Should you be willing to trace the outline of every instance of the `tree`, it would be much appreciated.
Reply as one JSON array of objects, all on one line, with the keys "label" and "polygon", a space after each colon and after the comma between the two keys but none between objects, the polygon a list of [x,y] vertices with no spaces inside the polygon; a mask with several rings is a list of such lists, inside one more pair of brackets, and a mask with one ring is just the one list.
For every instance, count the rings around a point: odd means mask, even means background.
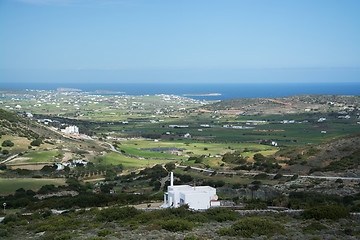
[{"label": "tree", "polygon": [[165,168],[166,168],[168,172],[170,172],[175,169],[175,164],[172,162],[167,163],[165,164]]},{"label": "tree", "polygon": [[260,153],[256,153],[253,158],[254,158],[254,159],[257,163],[261,163],[265,161],[265,157],[261,154]]},{"label": "tree", "polygon": [[5,140],[2,144],[3,147],[13,147],[14,145],[14,143],[10,140]]},{"label": "tree", "polygon": [[42,143],[41,138],[40,140],[39,138],[35,140],[30,143],[31,146],[40,146]]},{"label": "tree", "polygon": [[55,165],[45,165],[40,171],[44,173],[50,173],[56,170],[57,168],[57,166]]}]

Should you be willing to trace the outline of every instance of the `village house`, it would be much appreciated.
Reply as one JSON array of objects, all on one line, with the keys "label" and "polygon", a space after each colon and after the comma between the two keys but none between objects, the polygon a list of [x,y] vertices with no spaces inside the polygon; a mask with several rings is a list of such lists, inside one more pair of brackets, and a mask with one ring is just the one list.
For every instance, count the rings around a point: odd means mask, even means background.
[{"label": "village house", "polygon": [[216,189],[212,187],[208,186],[197,186],[181,185],[173,186],[173,174],[171,171],[170,178],[170,186],[168,186],[168,191],[164,195],[164,204],[160,207],[165,208],[176,208],[184,205],[188,205],[190,209],[199,210],[203,210],[207,209],[211,207],[215,207],[220,206],[220,201],[218,201],[218,197],[216,194]]}]

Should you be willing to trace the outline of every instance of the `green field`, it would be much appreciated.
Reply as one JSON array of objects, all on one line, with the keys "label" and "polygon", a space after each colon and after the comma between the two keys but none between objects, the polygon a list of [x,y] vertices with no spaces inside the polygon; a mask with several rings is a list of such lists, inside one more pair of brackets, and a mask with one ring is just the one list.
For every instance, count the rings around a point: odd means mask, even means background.
[{"label": "green field", "polygon": [[[13,136],[7,135],[3,135],[2,137],[1,135],[0,143],[1,148],[4,149],[8,149],[11,154],[21,152],[27,150],[27,146],[31,144],[30,143],[31,141],[24,137]],[[11,147],[5,147],[1,146],[1,145],[5,140],[9,140],[13,142],[15,146]]]},{"label": "green field", "polygon": [[99,158],[94,159],[93,162],[97,163],[104,166],[113,165],[117,165],[122,164],[125,169],[127,169],[143,167],[149,166],[155,164],[160,164],[169,162],[172,160],[150,160],[134,158],[131,158],[118,153],[110,153],[106,155]]},{"label": "green field", "polygon": [[25,161],[27,162],[32,162],[36,163],[41,162],[54,162],[57,160],[54,158],[57,154],[57,152],[55,151],[44,151],[40,152],[35,152],[24,155],[21,157],[27,158],[31,158],[27,160]]},{"label": "green field", "polygon": [[125,151],[125,154],[130,155],[146,158],[158,158],[177,159],[185,159],[185,157],[181,156],[174,155],[169,153],[157,152],[150,151],[146,150],[141,150],[137,145],[133,145],[129,144],[130,145],[118,145],[118,150],[122,150]]},{"label": "green field", "polygon": [[26,190],[37,190],[43,186],[46,185],[52,184],[56,186],[65,185],[65,180],[63,179],[43,179],[23,178],[11,178],[3,179],[5,178],[0,178],[0,195],[7,195],[13,193],[18,189],[20,188],[24,188]]},{"label": "green field", "polygon": [[[11,155],[12,154],[16,154],[22,152],[28,151],[28,145],[29,147],[32,140],[30,140],[24,137],[15,136],[7,135],[2,135],[0,140],[0,147],[9,151]],[[11,147],[5,147],[1,146],[1,145],[5,140],[9,140],[13,142],[15,146]],[[40,147],[33,147],[33,149],[39,149],[37,150],[45,149],[53,146],[44,142]]]},{"label": "green field", "polygon": [[[237,150],[243,150],[246,148],[252,151],[256,150],[263,151],[273,151],[277,149],[277,148],[271,146],[252,143],[213,143],[187,142],[183,142],[175,141],[171,142],[163,141],[156,142],[152,141],[131,141],[125,142],[120,147],[120,149],[128,147],[137,148],[137,149],[144,148],[167,147],[185,148],[187,150],[183,150],[183,153],[191,156],[196,155],[222,154],[230,151]],[[170,154],[171,158],[175,158],[175,155],[171,155]],[[141,152],[143,150],[136,150]],[[142,152],[148,152],[147,150]],[[156,153],[161,156],[160,153]]]}]

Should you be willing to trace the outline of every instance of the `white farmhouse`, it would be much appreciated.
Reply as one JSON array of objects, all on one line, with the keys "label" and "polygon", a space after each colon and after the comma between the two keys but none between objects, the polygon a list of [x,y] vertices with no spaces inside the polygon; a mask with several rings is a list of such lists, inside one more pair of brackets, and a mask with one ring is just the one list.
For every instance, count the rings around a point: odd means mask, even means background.
[{"label": "white farmhouse", "polygon": [[191,135],[188,133],[187,132],[184,136],[184,138],[191,138]]},{"label": "white farmhouse", "polygon": [[220,206],[220,203],[216,194],[216,189],[212,187],[208,186],[198,186],[194,187],[187,185],[181,185],[173,186],[173,174],[171,171],[171,182],[169,187],[168,185],[168,191],[164,195],[164,204],[160,207],[165,208],[170,208],[168,207],[176,208],[187,204],[191,209],[198,210],[203,210],[212,207]]},{"label": "white farmhouse", "polygon": [[67,134],[79,134],[79,130],[77,126],[68,126],[70,127],[65,127],[67,128],[60,130],[63,132]]}]

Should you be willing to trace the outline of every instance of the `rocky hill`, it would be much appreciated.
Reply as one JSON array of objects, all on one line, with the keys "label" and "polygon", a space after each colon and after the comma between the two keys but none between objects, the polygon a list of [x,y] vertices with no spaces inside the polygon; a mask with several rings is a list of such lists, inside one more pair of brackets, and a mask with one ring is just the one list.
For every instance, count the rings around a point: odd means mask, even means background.
[{"label": "rocky hill", "polygon": [[273,98],[243,98],[226,100],[205,106],[205,109],[215,111],[232,111],[237,110],[239,114],[250,115],[290,114],[292,113],[317,112],[345,111],[343,110],[351,111],[360,107],[360,96],[350,96],[328,95],[298,95],[294,96]]},{"label": "rocky hill", "polygon": [[295,170],[310,171],[310,173],[317,172],[333,172],[337,173],[339,172],[346,173],[350,176],[353,175],[360,176],[360,131],[351,135],[334,139],[330,141],[324,142],[319,144],[297,147],[286,148],[281,150],[276,153],[277,157],[282,157],[289,160],[290,169]]},{"label": "rocky hill", "polygon": [[44,138],[61,139],[65,139],[62,135],[56,132],[51,130],[45,126],[44,126],[29,118],[23,117],[16,113],[0,109],[0,135],[9,135],[23,137],[30,139],[36,139],[40,137]]}]

